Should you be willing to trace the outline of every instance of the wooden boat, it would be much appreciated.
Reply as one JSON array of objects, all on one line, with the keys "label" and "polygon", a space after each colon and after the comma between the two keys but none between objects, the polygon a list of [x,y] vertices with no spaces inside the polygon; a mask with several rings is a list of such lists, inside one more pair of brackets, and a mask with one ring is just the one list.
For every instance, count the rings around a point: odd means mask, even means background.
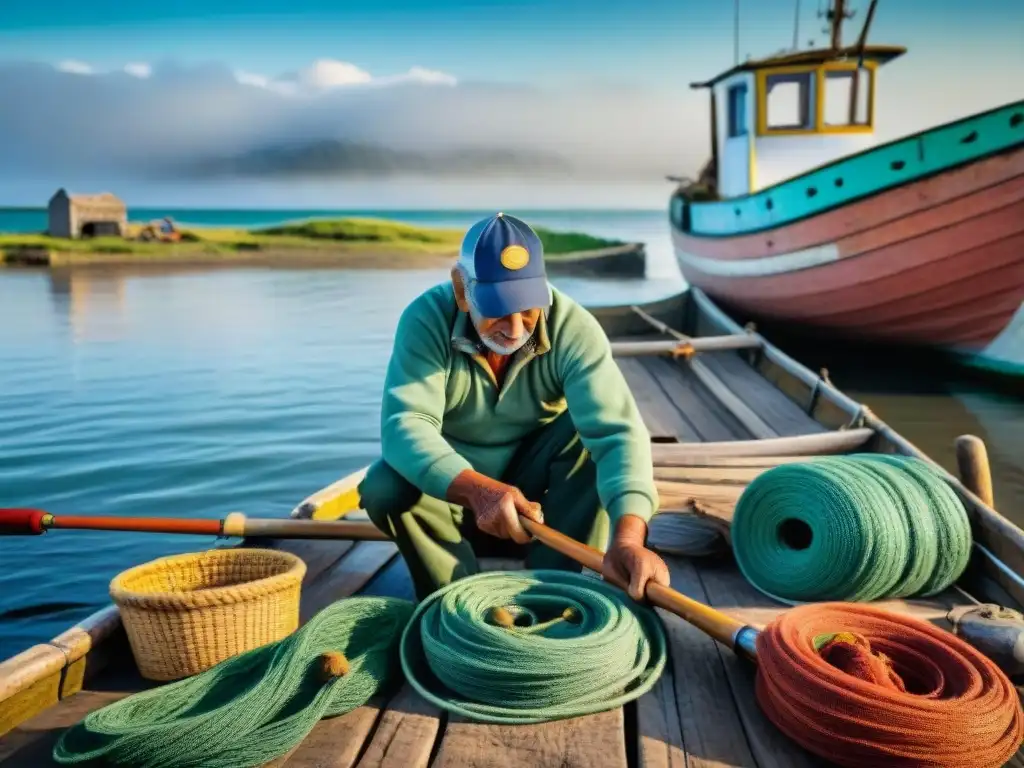
[{"label": "wooden boat", "polygon": [[[652,439],[663,506],[651,529],[651,544],[671,549],[671,535],[659,522],[697,512],[727,519],[742,487],[765,468],[811,455],[867,451],[921,456],[921,452],[859,404],[755,334],[738,326],[697,289],[647,306],[595,308],[641,409]],[[391,699],[376,699],[345,716],[321,721],[303,743],[274,766],[356,766],[537,768],[680,768],[685,765],[806,767],[825,764],[788,742],[762,715],[753,696],[753,668],[671,613],[662,613],[671,647],[671,666],[651,692],[623,708],[581,718],[538,725],[496,726],[471,722],[436,710],[407,686]],[[0,664],[0,766],[47,766],[57,734],[93,710],[148,685],[136,672],[116,608],[111,606],[57,637]],[[1024,601],[1024,533],[950,475],[949,482],[962,497],[974,522],[976,545],[972,564],[958,585],[933,599],[885,601],[885,607],[945,625],[947,610],[976,598],[1018,608]],[[304,620],[332,602],[354,593],[414,598],[407,568],[392,543],[377,541],[248,541],[244,544],[289,549],[307,562],[301,612]],[[730,556],[685,559],[667,554],[673,588],[759,626],[786,608],[761,595],[740,576]],[[308,497],[291,512],[293,517],[328,519],[359,516],[358,472]],[[522,567],[513,561],[486,561],[486,568]]]},{"label": "wooden boat", "polygon": [[880,145],[876,144],[875,82],[884,65],[906,52],[906,48],[865,44],[871,13],[855,46],[839,45],[846,4],[838,0],[831,7],[832,46],[743,62],[694,87],[710,90],[713,157],[700,183],[682,183],[671,198],[670,217],[675,256],[689,284],[699,287],[739,319],[776,319],[854,338],[938,348],[970,364],[1006,374],[1024,374],[1024,101],[1017,101]]},{"label": "wooden boat", "polygon": [[646,272],[646,255],[644,243],[628,243],[620,245],[550,257],[546,258],[546,268],[549,275],[555,276],[643,278]]}]

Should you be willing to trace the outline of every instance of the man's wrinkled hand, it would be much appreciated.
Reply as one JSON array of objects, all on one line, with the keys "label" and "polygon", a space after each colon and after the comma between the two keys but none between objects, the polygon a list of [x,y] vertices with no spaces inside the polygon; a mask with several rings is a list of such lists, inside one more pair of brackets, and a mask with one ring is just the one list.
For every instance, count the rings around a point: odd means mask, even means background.
[{"label": "man's wrinkled hand", "polygon": [[664,561],[655,553],[642,544],[634,543],[621,543],[615,542],[604,555],[602,572],[603,578],[614,583],[628,584],[628,593],[635,601],[643,600],[647,584],[651,581],[665,587],[671,586],[668,568]]},{"label": "man's wrinkled hand", "polygon": [[530,535],[523,527],[518,516],[522,515],[543,524],[543,516],[539,504],[529,501],[519,489],[472,471],[466,471],[458,476],[450,493],[457,502],[473,510],[477,528],[483,532],[501,539],[511,539],[519,544],[527,544],[531,539]]}]

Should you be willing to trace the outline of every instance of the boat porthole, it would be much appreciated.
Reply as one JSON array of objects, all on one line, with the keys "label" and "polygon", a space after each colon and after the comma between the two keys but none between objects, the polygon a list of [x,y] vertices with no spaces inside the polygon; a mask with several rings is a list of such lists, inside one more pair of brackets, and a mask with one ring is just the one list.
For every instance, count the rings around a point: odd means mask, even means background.
[{"label": "boat porthole", "polygon": [[844,183],[843,179],[840,177],[835,179],[834,183],[837,188],[841,188],[842,187]]},{"label": "boat porthole", "polygon": [[966,144],[973,143],[978,137],[977,131],[972,131],[960,140],[962,144]]},{"label": "boat porthole", "polygon": [[905,162],[901,160],[891,162],[891,168],[897,171],[903,169],[905,165]]},{"label": "boat porthole", "polygon": [[814,187],[809,187],[807,190],[807,195],[808,197],[812,197],[816,196],[818,190]]},{"label": "boat porthole", "polygon": [[741,210],[739,207],[734,208],[734,210],[735,216],[741,216],[742,211]]},{"label": "boat porthole", "polygon": [[1010,117],[1010,127],[1018,127],[1022,124],[1024,124],[1024,112],[1017,112]]},{"label": "boat porthole", "polygon": [[765,205],[768,210],[772,210],[774,206],[773,201],[769,198],[768,200],[767,198]]}]

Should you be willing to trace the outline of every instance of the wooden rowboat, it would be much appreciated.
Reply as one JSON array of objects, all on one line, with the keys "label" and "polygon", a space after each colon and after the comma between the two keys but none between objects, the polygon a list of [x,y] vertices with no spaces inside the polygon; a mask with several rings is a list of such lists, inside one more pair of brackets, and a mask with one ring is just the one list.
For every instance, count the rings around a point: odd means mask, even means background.
[{"label": "wooden rowboat", "polygon": [[[651,527],[651,545],[672,550],[674,520],[709,517],[724,529],[741,488],[765,468],[810,456],[865,451],[921,456],[921,452],[859,404],[755,334],[738,326],[697,289],[644,307],[594,307],[641,408],[652,439],[663,506]],[[274,766],[332,766],[469,767],[678,768],[685,766],[773,766],[799,768],[824,764],[787,740],[762,716],[753,696],[753,668],[672,614],[662,612],[671,647],[671,667],[651,692],[623,708],[581,718],[538,725],[498,726],[473,723],[434,709],[407,686],[391,699],[377,699],[344,716],[319,722],[308,738]],[[0,766],[48,766],[56,735],[92,710],[150,685],[137,674],[116,609],[111,606],[57,637],[0,664]],[[930,600],[885,601],[887,608],[945,625],[948,610],[978,600],[1019,608],[1024,602],[1024,533],[951,475],[947,480],[963,499],[974,525],[976,546],[971,566],[956,587]],[[246,545],[288,549],[307,562],[301,609],[303,621],[333,601],[356,593],[414,598],[407,568],[391,542],[245,540]],[[727,553],[715,558],[686,558],[665,554],[675,589],[756,625],[763,625],[785,608],[760,594],[742,578]],[[360,518],[357,472],[310,496],[292,511],[293,518]],[[982,470],[964,480],[987,496]],[[522,567],[516,561],[485,561],[486,569]]]},{"label": "wooden rowboat", "polygon": [[748,61],[692,87],[710,90],[713,157],[703,185],[683,185],[672,195],[670,219],[675,255],[686,280],[746,319],[768,319],[801,324],[851,338],[941,349],[974,366],[1010,375],[1024,375],[1024,101],[1013,102],[883,144],[874,144],[876,82],[885,64],[906,52],[899,46],[865,46],[866,27],[857,46],[838,46],[844,3],[832,2],[833,47]]}]

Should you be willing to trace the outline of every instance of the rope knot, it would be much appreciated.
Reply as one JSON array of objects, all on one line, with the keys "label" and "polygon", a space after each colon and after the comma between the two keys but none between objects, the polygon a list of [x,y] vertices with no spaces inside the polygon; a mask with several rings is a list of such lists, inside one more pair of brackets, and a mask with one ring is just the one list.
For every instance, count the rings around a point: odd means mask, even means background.
[{"label": "rope knot", "polygon": [[336,651],[327,651],[320,655],[318,660],[319,664],[319,673],[320,679],[324,682],[329,682],[334,679],[346,675],[350,670],[350,664],[346,657],[341,653]]},{"label": "rope knot", "polygon": [[490,619],[493,624],[509,629],[515,626],[515,618],[511,612],[504,606],[496,606],[490,610]]},{"label": "rope knot", "polygon": [[818,636],[814,641],[821,657],[832,666],[859,679],[890,689],[907,692],[904,682],[893,668],[891,659],[883,653],[873,651],[868,639],[862,635],[849,632],[840,632],[830,636]]}]

